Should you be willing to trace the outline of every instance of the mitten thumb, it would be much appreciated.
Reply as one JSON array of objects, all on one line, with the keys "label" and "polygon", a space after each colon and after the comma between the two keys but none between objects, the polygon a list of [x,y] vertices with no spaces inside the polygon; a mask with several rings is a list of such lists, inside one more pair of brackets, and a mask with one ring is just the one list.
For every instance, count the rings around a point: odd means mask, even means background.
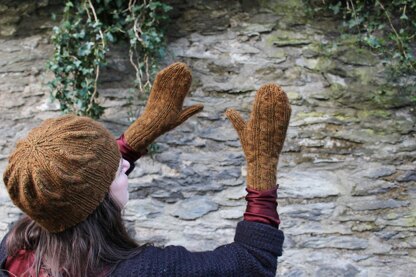
[{"label": "mitten thumb", "polygon": [[174,127],[181,125],[184,122],[189,118],[195,114],[203,110],[204,106],[201,104],[197,104],[188,107],[181,111],[180,114],[179,114]]},{"label": "mitten thumb", "polygon": [[233,125],[239,136],[241,141],[243,141],[244,137],[243,132],[245,128],[246,124],[246,123],[239,113],[236,110],[232,109],[227,109],[225,113],[225,114],[231,122]]}]

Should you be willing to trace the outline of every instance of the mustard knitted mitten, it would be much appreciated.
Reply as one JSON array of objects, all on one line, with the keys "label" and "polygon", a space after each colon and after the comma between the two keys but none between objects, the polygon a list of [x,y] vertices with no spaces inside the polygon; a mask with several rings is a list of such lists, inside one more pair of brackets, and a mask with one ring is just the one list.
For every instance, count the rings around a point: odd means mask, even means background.
[{"label": "mustard knitted mitten", "polygon": [[252,111],[247,124],[236,110],[230,109],[226,110],[226,115],[232,123],[238,134],[240,139],[247,162],[247,187],[251,189],[261,191],[275,188],[276,184],[277,165],[280,153],[283,147],[290,118],[291,112],[291,108],[286,94],[278,85],[272,84],[265,84],[257,91]]},{"label": "mustard knitted mitten", "polygon": [[181,124],[190,117],[203,109],[203,105],[199,104],[182,109],[184,99],[189,90],[192,80],[191,72],[184,63],[174,63],[158,73],[154,82],[147,104],[143,113],[124,133],[124,137],[128,145],[137,152],[141,152],[158,137]]}]

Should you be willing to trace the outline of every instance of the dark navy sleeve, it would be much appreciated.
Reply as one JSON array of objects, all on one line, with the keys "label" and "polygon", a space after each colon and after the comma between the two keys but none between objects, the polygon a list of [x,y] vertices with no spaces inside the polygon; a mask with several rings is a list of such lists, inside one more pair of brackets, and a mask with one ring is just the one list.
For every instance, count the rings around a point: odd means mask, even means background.
[{"label": "dark navy sleeve", "polygon": [[282,248],[284,236],[282,231],[272,226],[266,224],[255,222],[243,221],[238,223],[236,232],[234,242],[226,245],[221,246],[212,251],[196,252],[191,252],[180,246],[168,246],[164,248],[149,247],[140,254],[133,261],[129,260],[122,263],[112,276],[208,276],[275,276],[277,267],[277,257],[282,255]]}]

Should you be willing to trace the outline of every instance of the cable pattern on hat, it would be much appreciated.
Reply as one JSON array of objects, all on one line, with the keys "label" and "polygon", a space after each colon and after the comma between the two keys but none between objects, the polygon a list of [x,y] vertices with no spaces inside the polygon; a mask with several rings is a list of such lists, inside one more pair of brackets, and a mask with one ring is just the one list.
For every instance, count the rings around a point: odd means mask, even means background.
[{"label": "cable pattern on hat", "polygon": [[100,124],[89,118],[72,115],[67,115],[60,117],[46,120],[38,127],[31,130],[27,137],[18,142],[15,149],[9,158],[9,162],[3,176],[5,185],[14,204],[39,224],[51,232],[59,232],[78,224],[94,211],[104,198],[115,176],[120,162],[121,156],[114,136]]}]

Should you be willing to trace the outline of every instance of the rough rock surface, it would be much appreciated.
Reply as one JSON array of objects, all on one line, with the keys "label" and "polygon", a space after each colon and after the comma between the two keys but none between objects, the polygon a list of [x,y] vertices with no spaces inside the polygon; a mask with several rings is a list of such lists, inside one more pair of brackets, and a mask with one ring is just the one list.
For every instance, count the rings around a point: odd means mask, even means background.
[{"label": "rough rock surface", "polygon": [[[188,63],[193,71],[192,93],[185,104],[204,103],[204,111],[173,131],[158,139],[159,152],[152,157],[145,157],[139,160],[130,180],[131,199],[125,212],[127,224],[138,240],[159,245],[180,244],[192,250],[208,250],[232,241],[235,227],[244,212],[245,161],[238,137],[224,115],[225,108],[234,107],[248,117],[256,89],[266,82],[277,82],[288,93],[293,112],[278,170],[279,194],[279,210],[286,238],[284,255],[279,259],[278,276],[412,276],[416,270],[416,111],[400,80],[396,83],[390,82],[381,58],[345,42],[335,47],[333,41],[339,36],[334,19],[322,17],[309,20],[303,15],[302,1],[199,1],[170,1],[174,6],[174,21],[169,32],[169,53],[163,63],[180,60]],[[59,10],[60,1],[10,1],[1,0],[0,9],[0,172],[4,170],[8,156],[16,141],[44,119],[60,114],[58,104],[50,101],[46,82],[52,77],[45,69],[45,63],[53,50],[49,40],[51,21],[49,17],[51,10]],[[131,112],[136,113],[145,103],[135,99],[130,102],[133,73],[122,46],[116,46],[110,56],[111,61],[100,79],[100,100],[107,109],[101,121],[118,136],[128,126]],[[4,234],[20,214],[11,204],[3,185],[0,189],[0,236]],[[407,81],[407,86],[416,86],[414,78]]]}]

